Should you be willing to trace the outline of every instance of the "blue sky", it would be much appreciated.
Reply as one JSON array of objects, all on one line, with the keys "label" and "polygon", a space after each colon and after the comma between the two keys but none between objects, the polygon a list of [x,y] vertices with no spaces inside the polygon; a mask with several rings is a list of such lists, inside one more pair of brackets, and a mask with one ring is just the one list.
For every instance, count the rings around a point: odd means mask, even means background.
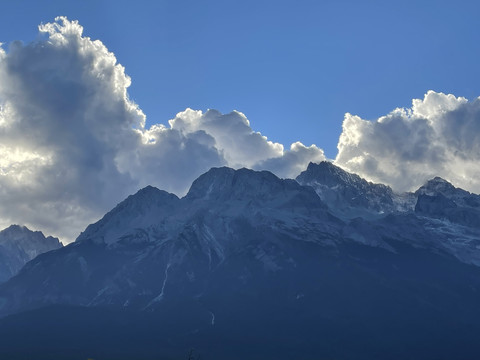
[{"label": "blue sky", "polygon": [[85,35],[103,42],[125,68],[132,81],[129,93],[147,115],[147,123],[164,123],[187,107],[203,110],[214,108],[225,113],[235,109],[247,114],[254,130],[259,131],[270,139],[287,145],[298,140],[307,145],[314,143],[323,149],[329,158],[334,158],[344,113],[349,112],[367,119],[375,119],[398,107],[410,107],[412,98],[420,98],[430,89],[471,99],[480,95],[478,67],[480,24],[477,18],[480,6],[475,1],[247,1],[7,1],[2,2],[0,16],[0,41],[6,43],[18,39],[28,42],[36,38],[38,23],[53,21],[55,16],[65,15],[71,20],[78,19],[83,26]]}]

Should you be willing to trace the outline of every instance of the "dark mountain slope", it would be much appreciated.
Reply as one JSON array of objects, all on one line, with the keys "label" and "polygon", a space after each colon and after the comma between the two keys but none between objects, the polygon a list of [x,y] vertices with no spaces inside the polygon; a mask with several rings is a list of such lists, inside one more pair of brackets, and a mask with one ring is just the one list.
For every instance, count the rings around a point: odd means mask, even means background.
[{"label": "dark mountain slope", "polygon": [[[181,199],[152,187],[143,189],[120,204],[97,223],[89,226],[74,244],[39,256],[25,266],[19,274],[0,287],[0,311],[5,317],[0,320],[0,355],[7,358],[64,359],[181,359],[192,347],[204,359],[441,359],[445,358],[470,359],[480,352],[477,336],[480,332],[480,275],[477,226],[456,223],[413,210],[387,207],[375,208],[372,204],[382,204],[384,197],[394,196],[389,188],[373,185],[353,177],[356,184],[350,191],[363,191],[366,201],[351,204],[343,192],[334,202],[322,201],[311,186],[303,186],[292,180],[282,180],[267,172],[218,168],[209,171],[194,182],[188,194]],[[334,207],[347,203],[366,215],[383,208],[381,215],[339,219],[333,215],[343,212]],[[329,189],[342,189],[344,173],[340,173]],[[313,181],[322,185],[321,174]]]}]

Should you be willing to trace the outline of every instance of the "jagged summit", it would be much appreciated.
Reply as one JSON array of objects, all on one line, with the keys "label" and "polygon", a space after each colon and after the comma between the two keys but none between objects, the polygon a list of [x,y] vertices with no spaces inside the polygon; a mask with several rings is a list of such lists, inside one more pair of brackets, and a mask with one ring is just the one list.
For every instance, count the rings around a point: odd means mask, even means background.
[{"label": "jagged summit", "polygon": [[302,172],[296,179],[300,184],[313,187],[322,200],[324,201],[337,216],[351,218],[359,216],[363,216],[387,213],[397,210],[406,206],[393,192],[391,188],[382,184],[375,184],[368,181],[355,174],[349,173],[328,161],[324,161],[318,164],[310,163],[306,171]]},{"label": "jagged summit", "polygon": [[355,186],[355,184],[363,183],[368,184],[368,182],[356,174],[353,174],[348,172],[328,161],[323,161],[317,164],[310,162],[306,170],[297,177],[297,181],[301,183],[317,182],[329,186],[336,186],[339,182]]},{"label": "jagged summit", "polygon": [[0,232],[0,245],[4,245],[15,242],[15,246],[23,248],[26,251],[30,253],[31,257],[35,257],[40,252],[39,248],[43,247],[47,248],[50,247],[55,248],[63,246],[59,239],[51,236],[45,237],[41,231],[31,231],[28,227],[21,225],[13,224]]},{"label": "jagged summit", "polygon": [[60,248],[63,246],[59,239],[51,236],[45,237],[41,231],[32,231],[25,226],[19,225],[12,225],[0,232],[0,282],[6,281],[11,277],[16,274],[25,263],[31,260],[40,254],[48,251]]},{"label": "jagged summit", "polygon": [[128,196],[123,202],[119,203],[118,207],[126,206],[128,204],[132,203],[136,203],[145,201],[149,202],[170,201],[168,200],[179,199],[176,195],[163,190],[161,190],[153,186],[149,185],[139,190],[135,194]]},{"label": "jagged summit", "polygon": [[[10,238],[10,239],[14,237],[22,237],[24,234],[29,233],[33,233],[26,226],[15,224],[11,225],[0,232],[4,236],[0,238],[0,241],[5,240],[6,237]],[[36,233],[41,233],[38,231],[36,231]]]},{"label": "jagged summit", "polygon": [[369,188],[374,188],[379,189],[378,191],[389,193],[393,193],[392,189],[388,186],[381,184],[376,184],[368,181],[360,177],[359,175],[348,172],[328,161],[323,161],[317,164],[310,162],[306,170],[299,175],[296,179],[299,183],[305,184],[310,183],[319,183],[326,186],[333,187],[340,185],[349,186],[362,190]]},{"label": "jagged summit", "polygon": [[216,168],[212,168],[208,171],[197,178],[192,184],[185,198],[196,199],[204,198],[209,198],[212,193],[217,193],[223,190],[225,191],[232,187],[232,182],[235,172],[236,171],[232,169],[227,167],[220,167]]},{"label": "jagged summit", "polygon": [[415,208],[415,212],[420,215],[443,220],[447,220],[452,223],[459,224],[464,226],[475,227],[480,223],[480,196],[456,187],[444,179],[436,177],[427,182],[414,193],[417,197],[417,202]]},{"label": "jagged summit", "polygon": [[4,232],[8,232],[13,231],[11,232],[24,231],[29,231],[29,230],[26,226],[15,224],[13,224],[3,230],[1,231]]},{"label": "jagged summit", "polygon": [[[255,198],[257,200],[262,200],[271,199],[286,193],[300,190],[299,184],[290,179],[280,179],[272,173],[268,171],[256,171],[244,168],[236,170],[226,167],[213,168],[195,180],[185,198],[189,200],[202,199],[206,200],[247,199]],[[307,189],[301,189],[305,192],[311,192]]]},{"label": "jagged summit", "polygon": [[202,215],[205,211],[205,202],[211,203],[209,210],[217,208],[222,215],[242,214],[247,218],[255,215],[248,209],[286,209],[293,208],[297,211],[306,212],[316,209],[324,212],[326,207],[312,188],[302,186],[292,179],[281,179],[267,171],[256,171],[243,168],[236,170],[226,167],[211,169],[195,180],[186,196],[181,199],[174,195],[151,186],[147,186],[124,200],[97,222],[88,226],[86,230],[77,238],[76,242],[89,241],[110,244],[130,240],[151,242],[159,238],[158,232],[161,227],[163,233],[173,231],[177,220],[197,217]]},{"label": "jagged summit", "polygon": [[133,228],[146,227],[150,226],[158,221],[163,217],[168,216],[179,200],[177,196],[152,186],[147,186],[134,194],[129,196],[97,222],[88,226],[85,231],[80,234],[76,241],[79,242],[89,239],[95,241],[109,243],[117,241],[119,234],[124,234]]},{"label": "jagged summit", "polygon": [[[30,230],[27,226],[15,224],[13,224],[1,231],[0,232],[0,241],[4,241],[7,239],[9,240],[19,238],[24,238],[26,234],[31,237],[36,237],[37,239],[41,239],[45,238],[43,232],[41,231]],[[47,239],[54,239],[54,241],[60,241],[59,239],[48,235]]]},{"label": "jagged summit", "polygon": [[480,208],[480,195],[474,194],[460,188],[456,187],[446,180],[440,177],[436,177],[428,181],[415,192],[415,195],[419,198],[423,196],[438,197],[436,198],[444,197],[448,199],[457,205],[463,207],[476,208]]},{"label": "jagged summit", "polygon": [[[452,193],[457,189],[451,183],[446,180],[442,178],[437,176],[429,180],[423,185],[414,193],[417,195],[435,195],[440,194],[447,195]],[[458,189],[459,190],[466,195],[469,194],[466,190]]]}]

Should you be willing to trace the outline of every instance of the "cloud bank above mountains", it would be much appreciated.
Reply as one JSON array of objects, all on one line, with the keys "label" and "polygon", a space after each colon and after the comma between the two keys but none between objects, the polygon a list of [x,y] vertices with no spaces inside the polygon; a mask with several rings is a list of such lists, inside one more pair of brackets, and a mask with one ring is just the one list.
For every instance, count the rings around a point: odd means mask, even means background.
[{"label": "cloud bank above mountains", "polygon": [[[77,22],[59,16],[54,22],[39,26],[41,40],[27,44],[13,42],[7,51],[0,49],[0,227],[20,223],[59,237],[65,241],[71,241],[90,223],[96,220],[126,196],[149,184],[180,195],[185,193],[193,180],[213,166],[245,167],[270,170],[281,177],[295,177],[311,162],[326,160],[322,149],[296,142],[287,149],[253,130],[246,116],[237,110],[225,115],[215,110],[201,111],[186,109],[165,125],[157,124],[147,128],[145,114],[128,96],[127,90],[131,81],[113,54],[100,41],[81,36],[83,29]],[[335,163],[368,179],[388,184],[397,190],[408,190],[417,187],[429,178],[439,175],[468,190],[480,192],[480,167],[476,161],[479,157],[480,102],[431,91],[421,100],[414,100],[411,109],[397,109],[373,122],[346,113]]]},{"label": "cloud bank above mountains", "polygon": [[470,102],[465,98],[428,91],[423,100],[414,98],[411,109],[397,108],[389,114],[374,121],[368,121],[347,113],[343,123],[343,130],[338,143],[338,152],[335,163],[372,181],[388,184],[398,191],[408,191],[416,188],[428,179],[437,176],[443,177],[457,186],[476,193],[480,193],[480,98]]},{"label": "cloud bank above mountains", "polygon": [[314,145],[307,147],[297,142],[287,150],[280,144],[269,141],[258,132],[253,131],[245,115],[235,111],[229,114],[222,114],[214,110],[204,112],[188,109],[180,113],[166,126],[159,124],[146,129],[144,112],[128,97],[127,90],[131,81],[113,54],[99,41],[82,36],[83,28],[76,22],[59,16],[54,22],[38,26],[43,39],[25,45],[19,42],[11,43],[8,52],[0,49],[0,226],[7,226],[12,223],[21,223],[71,241],[91,222],[97,219],[126,196],[149,184],[181,195],[185,193],[193,180],[213,166],[267,168],[284,177],[294,177],[311,162],[325,160],[324,152]]}]

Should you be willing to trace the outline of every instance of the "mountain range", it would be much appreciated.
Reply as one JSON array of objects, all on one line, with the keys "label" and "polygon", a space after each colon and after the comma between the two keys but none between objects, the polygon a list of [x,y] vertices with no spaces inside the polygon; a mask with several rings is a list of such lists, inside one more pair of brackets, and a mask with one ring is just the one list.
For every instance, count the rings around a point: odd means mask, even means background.
[{"label": "mountain range", "polygon": [[182,198],[150,186],[125,199],[96,223],[88,226],[73,244],[39,255],[27,263],[18,274],[0,286],[0,357],[12,359],[34,358],[39,359],[182,359],[191,348],[203,359],[470,359],[480,352],[480,225],[480,196],[455,187],[441,178],[434,178],[412,193],[397,194],[388,186],[371,183],[328,162],[310,165],[295,179],[281,179],[269,172],[245,169],[213,168],[194,181],[187,195]]}]

